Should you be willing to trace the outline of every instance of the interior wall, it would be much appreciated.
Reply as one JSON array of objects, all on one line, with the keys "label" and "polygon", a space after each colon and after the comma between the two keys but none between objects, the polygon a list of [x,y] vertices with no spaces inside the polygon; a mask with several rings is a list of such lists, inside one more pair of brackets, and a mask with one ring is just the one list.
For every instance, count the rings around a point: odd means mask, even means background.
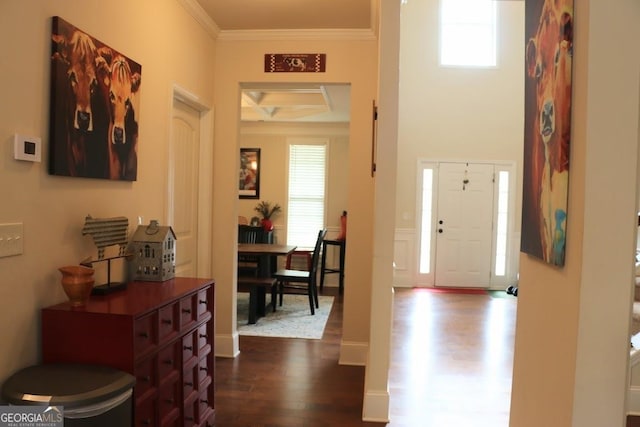
[{"label": "interior wall", "polygon": [[[74,264],[96,253],[90,237],[80,235],[86,214],[96,217],[127,216],[131,230],[137,225],[137,216],[143,216],[146,222],[151,219],[166,220],[167,183],[166,178],[172,84],[178,84],[198,97],[204,105],[212,105],[215,43],[175,1],[140,0],[135,2],[112,0],[106,8],[104,2],[93,0],[80,2],[71,0],[0,1],[0,38],[6,41],[1,69],[0,90],[3,100],[0,104],[0,200],[0,223],[22,222],[24,229],[24,254],[0,259],[0,319],[6,327],[0,329],[0,340],[3,350],[0,354],[0,383],[17,369],[40,362],[39,314],[42,307],[67,300],[60,285],[59,266]],[[51,44],[51,17],[57,15],[133,59],[142,65],[138,150],[138,177],[136,182],[126,182],[53,176],[48,174],[49,87]],[[42,163],[33,163],[13,160],[13,136],[15,132],[42,138]]]},{"label": "interior wall", "polygon": [[313,138],[326,139],[328,146],[326,193],[327,197],[326,214],[326,222],[330,238],[340,226],[339,218],[343,210],[347,209],[348,158],[349,146],[349,124],[299,123],[294,124],[258,122],[254,123],[242,123],[240,131],[240,148],[261,148],[260,199],[239,199],[238,214],[250,218],[259,215],[253,209],[259,201],[267,201],[280,204],[284,210],[273,219],[276,240],[280,243],[286,243],[286,231],[288,186],[288,138]]},{"label": "interior wall", "polygon": [[[235,321],[235,294],[236,228],[228,225],[236,223],[239,207],[237,192],[237,167],[239,160],[239,138],[240,84],[294,82],[351,84],[351,115],[348,159],[347,191],[350,235],[359,237],[350,240],[347,248],[345,274],[348,280],[345,290],[345,315],[343,321],[343,343],[353,343],[366,349],[369,337],[373,220],[373,180],[370,175],[371,140],[371,105],[376,95],[377,58],[375,37],[341,37],[329,38],[325,35],[302,34],[298,37],[289,36],[284,39],[268,32],[252,32],[229,38],[223,37],[218,40],[216,65],[215,98],[216,109],[214,163],[214,218],[213,231],[214,249],[213,266],[214,276],[224,285],[217,288],[216,307],[216,352],[222,356],[234,356],[239,349]],[[327,53],[326,73],[264,73],[264,54],[285,53]]]},{"label": "interior wall", "polygon": [[396,201],[396,243],[394,280],[395,286],[415,286],[418,266],[419,222],[417,216],[417,172],[419,160],[512,162],[516,165],[515,200],[509,247],[508,283],[514,283],[518,269],[518,255],[521,223],[524,107],[524,1],[497,1],[498,25],[498,55],[496,68],[440,67],[439,62],[439,0],[408,1],[401,6],[400,69],[397,196]]},{"label": "interior wall", "polygon": [[629,330],[634,281],[633,259],[635,254],[637,218],[636,208],[639,130],[640,56],[636,43],[640,36],[640,4],[634,0],[616,0],[605,3],[576,0],[573,26],[574,44],[571,161],[567,231],[566,263],[564,269],[555,268],[529,256],[522,255],[519,291],[510,425],[514,427],[555,426],[597,427],[625,425],[626,388],[628,384]]},{"label": "interior wall", "polygon": [[[416,181],[417,159],[431,159],[507,161],[515,161],[518,174],[516,207],[521,205],[524,109],[524,2],[516,1],[498,2],[498,66],[493,68],[440,67],[439,62],[439,0],[408,1],[401,9],[400,66],[398,161],[396,228],[416,229]],[[521,218],[519,207],[514,218]],[[519,220],[515,231],[520,230]]]}]

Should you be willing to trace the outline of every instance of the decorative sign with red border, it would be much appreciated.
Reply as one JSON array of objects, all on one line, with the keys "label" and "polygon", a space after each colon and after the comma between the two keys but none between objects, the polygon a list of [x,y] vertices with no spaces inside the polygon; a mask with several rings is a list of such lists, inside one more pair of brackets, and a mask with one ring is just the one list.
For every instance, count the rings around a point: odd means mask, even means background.
[{"label": "decorative sign with red border", "polygon": [[264,71],[267,72],[325,72],[326,58],[326,54],[321,54],[265,54]]}]

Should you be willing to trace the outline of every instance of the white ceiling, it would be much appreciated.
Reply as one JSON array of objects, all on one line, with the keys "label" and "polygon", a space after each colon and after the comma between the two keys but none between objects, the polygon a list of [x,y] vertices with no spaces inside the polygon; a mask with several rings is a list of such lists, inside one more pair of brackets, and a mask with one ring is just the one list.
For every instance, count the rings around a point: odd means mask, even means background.
[{"label": "white ceiling", "polygon": [[[197,0],[201,7],[211,18],[222,32],[230,32],[260,30],[370,30],[374,13],[372,5],[377,0]],[[242,88],[241,112],[242,121],[317,122],[348,122],[350,118],[350,86],[331,84],[270,84]],[[331,58],[326,58],[329,64]]]},{"label": "white ceiling", "polygon": [[222,31],[233,30],[308,29],[370,29],[372,20],[372,0],[196,0]]}]

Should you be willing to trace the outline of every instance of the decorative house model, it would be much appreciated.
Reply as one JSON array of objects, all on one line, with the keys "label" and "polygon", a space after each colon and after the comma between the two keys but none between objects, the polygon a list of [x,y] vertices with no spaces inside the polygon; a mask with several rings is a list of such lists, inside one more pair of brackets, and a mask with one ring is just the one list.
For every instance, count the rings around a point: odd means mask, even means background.
[{"label": "decorative house model", "polygon": [[145,281],[163,281],[175,278],[176,245],[176,235],[170,226],[160,226],[157,220],[151,220],[148,226],[140,225],[135,232],[129,246],[129,251],[133,257],[131,263],[131,279]]}]

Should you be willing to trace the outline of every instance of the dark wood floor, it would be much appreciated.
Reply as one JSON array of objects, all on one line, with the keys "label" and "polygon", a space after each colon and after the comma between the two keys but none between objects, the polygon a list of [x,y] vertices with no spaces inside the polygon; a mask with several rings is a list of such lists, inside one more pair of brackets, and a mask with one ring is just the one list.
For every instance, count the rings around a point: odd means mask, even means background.
[{"label": "dark wood floor", "polygon": [[[398,289],[395,294],[393,342],[389,383],[391,421],[386,427],[508,427],[516,306],[516,297],[496,298],[486,295],[432,292],[427,290]],[[240,354],[236,359],[216,358],[216,427],[321,427],[382,426],[386,424],[361,421],[362,401],[364,385],[364,367],[338,366],[343,302],[332,287],[324,293],[337,296],[322,340],[305,340],[240,336]],[[630,421],[627,427],[639,427],[640,423]]]}]

